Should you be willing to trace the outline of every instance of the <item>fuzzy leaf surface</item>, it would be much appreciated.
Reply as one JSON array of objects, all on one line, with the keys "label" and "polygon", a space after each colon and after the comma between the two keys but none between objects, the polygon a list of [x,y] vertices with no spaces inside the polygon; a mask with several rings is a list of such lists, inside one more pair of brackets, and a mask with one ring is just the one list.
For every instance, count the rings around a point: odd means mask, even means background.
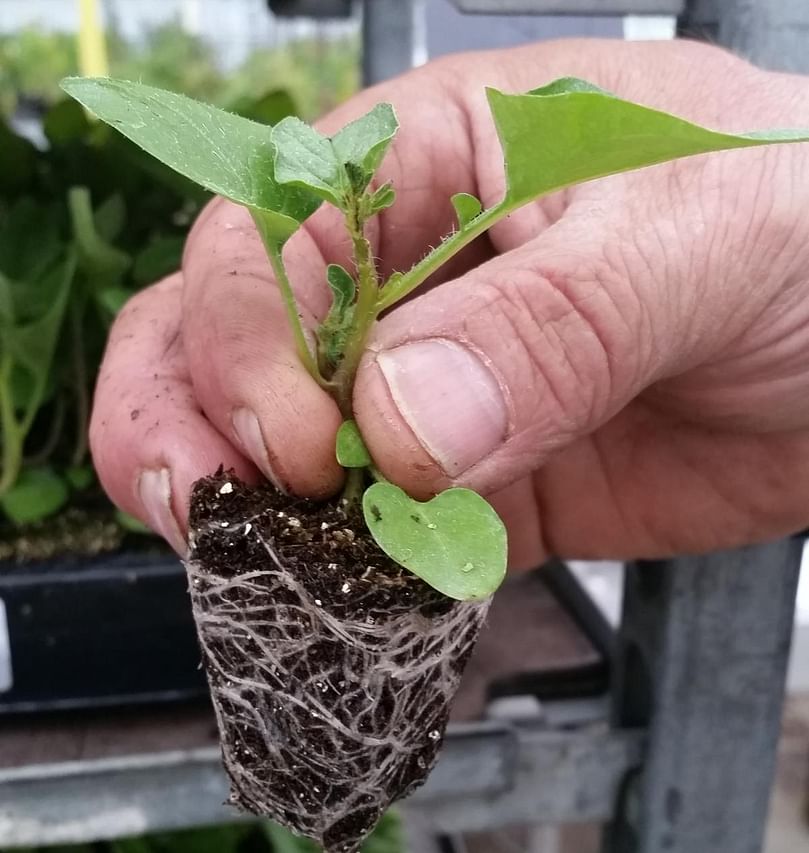
[{"label": "fuzzy leaf surface", "polygon": [[505,526],[491,505],[473,490],[459,488],[448,489],[427,502],[416,501],[392,483],[375,483],[367,489],[363,497],[363,513],[368,528],[376,542],[387,555],[442,593],[454,599],[465,600],[485,598],[496,590],[505,576],[507,555],[507,540]]},{"label": "fuzzy leaf surface", "polygon": [[62,88],[102,120],[109,124],[157,159],[203,187],[243,205],[264,212],[271,237],[281,244],[319,207],[320,200],[311,193],[276,181],[274,171],[275,152],[269,127],[177,94],[137,83],[106,78],[73,78],[62,80]]},{"label": "fuzzy leaf surface", "polygon": [[366,468],[373,462],[360,433],[355,420],[345,420],[337,431],[336,444],[336,457],[339,464],[345,468]]},{"label": "fuzzy leaf surface", "polygon": [[[271,133],[276,150],[275,177],[282,184],[305,188],[339,207],[343,207],[348,194],[359,195],[365,190],[396,132],[398,124],[391,105],[382,103],[375,106],[370,112],[347,125],[331,138],[325,136],[298,118],[288,117],[277,124]],[[392,197],[386,192],[378,201],[392,203]]]},{"label": "fuzzy leaf surface", "polygon": [[809,129],[792,130],[786,129],[733,134],[710,130],[667,113],[623,100],[578,78],[563,78],[525,94],[506,94],[493,88],[486,91],[504,156],[507,186],[505,200],[512,207],[567,186],[597,178],[696,154],[782,142],[800,142],[809,140]]},{"label": "fuzzy leaf surface", "polygon": [[381,163],[388,148],[398,129],[398,121],[392,106],[388,103],[379,103],[364,115],[348,124],[331,138],[337,160],[342,164],[349,163],[358,168],[366,178],[365,182],[366,186]]},{"label": "fuzzy leaf surface", "polygon": [[277,124],[272,131],[272,139],[277,151],[275,166],[275,177],[280,184],[302,187],[339,206],[346,186],[344,171],[335,154],[331,141],[312,127],[296,117],[287,117]]}]

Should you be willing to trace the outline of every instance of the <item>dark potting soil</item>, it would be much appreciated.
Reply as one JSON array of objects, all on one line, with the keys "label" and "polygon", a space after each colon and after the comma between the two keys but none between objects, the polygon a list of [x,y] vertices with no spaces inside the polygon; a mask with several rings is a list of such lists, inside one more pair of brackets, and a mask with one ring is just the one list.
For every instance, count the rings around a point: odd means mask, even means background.
[{"label": "dark potting soil", "polygon": [[231,803],[278,820],[294,831],[316,839],[330,853],[354,852],[390,803],[421,785],[435,760],[443,737],[451,701],[485,615],[486,604],[457,602],[442,595],[388,558],[371,539],[359,515],[352,514],[338,501],[319,504],[280,494],[272,486],[247,487],[230,474],[220,472],[195,485],[190,520],[192,550],[188,566],[197,627],[219,725],[225,766],[232,780]]}]

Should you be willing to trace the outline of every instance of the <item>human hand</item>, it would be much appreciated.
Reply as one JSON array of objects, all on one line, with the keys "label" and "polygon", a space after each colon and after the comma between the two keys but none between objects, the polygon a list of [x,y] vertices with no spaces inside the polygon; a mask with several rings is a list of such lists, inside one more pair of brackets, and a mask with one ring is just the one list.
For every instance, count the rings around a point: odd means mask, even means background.
[{"label": "human hand", "polygon": [[[809,352],[809,221],[809,150],[804,145],[704,156],[578,186],[522,209],[464,252],[430,290],[380,321],[357,379],[354,406],[363,434],[382,472],[419,497],[457,483],[489,494],[509,527],[512,565],[535,565],[543,556],[630,557],[705,550],[773,537],[805,526],[809,518],[809,374],[804,369]],[[125,308],[113,330],[98,386],[90,439],[101,481],[117,504],[148,522],[181,550],[191,484],[222,464],[253,480],[256,466],[283,488],[320,498],[338,489],[342,473],[333,456],[338,409],[299,366],[262,246],[245,211],[218,199],[203,212],[189,239],[181,273],[142,293]],[[809,80],[759,71],[717,49],[683,42],[645,44],[565,41],[495,53],[451,57],[358,96],[320,124],[329,133],[380,100],[393,102],[403,127],[379,177],[393,180],[400,201],[375,222],[369,233],[384,272],[407,268],[454,226],[449,195],[466,190],[491,205],[503,194],[499,145],[485,104],[484,85],[522,91],[563,75],[583,76],[618,94],[724,130],[809,124]],[[324,265],[348,260],[348,247],[332,213],[323,209],[290,241],[284,256],[310,327],[329,307]]]}]

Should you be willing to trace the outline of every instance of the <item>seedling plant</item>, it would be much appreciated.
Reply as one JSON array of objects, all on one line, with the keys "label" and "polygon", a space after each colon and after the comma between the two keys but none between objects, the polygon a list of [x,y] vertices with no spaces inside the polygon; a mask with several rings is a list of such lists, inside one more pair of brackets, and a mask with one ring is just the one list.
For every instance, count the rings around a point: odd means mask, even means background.
[{"label": "seedling plant", "polygon": [[[291,116],[270,129],[172,93],[125,81],[70,78],[62,86],[92,112],[179,173],[249,209],[267,252],[300,360],[314,381],[334,398],[344,419],[336,437],[336,459],[347,471],[342,497],[319,507],[267,488],[251,491],[223,471],[197,485],[192,504],[189,573],[199,636],[220,726],[225,764],[232,781],[233,803],[270,816],[337,853],[354,852],[390,802],[421,784],[436,758],[453,695],[484,618],[488,601],[506,573],[506,528],[483,496],[464,488],[450,488],[425,502],[417,501],[383,476],[369,454],[353,416],[352,395],[356,373],[375,322],[487,229],[530,201],[577,183],[694,154],[809,139],[805,130],[729,134],[706,129],[671,115],[623,100],[585,81],[566,77],[524,94],[486,91],[504,157],[504,197],[488,208],[467,192],[451,196],[458,226],[411,267],[381,278],[366,232],[368,221],[395,203],[395,187],[374,179],[399,127],[393,108],[383,102],[330,137]],[[354,254],[350,270],[331,263],[325,272],[332,305],[309,346],[282,248],[298,229],[324,202],[340,211]]]}]

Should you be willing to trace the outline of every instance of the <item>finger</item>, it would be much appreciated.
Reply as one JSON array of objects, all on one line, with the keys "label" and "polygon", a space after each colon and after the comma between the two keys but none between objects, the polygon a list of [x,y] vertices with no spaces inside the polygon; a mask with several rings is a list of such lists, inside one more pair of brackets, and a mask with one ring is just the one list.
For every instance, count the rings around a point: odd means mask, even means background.
[{"label": "finger", "polygon": [[[341,419],[336,404],[307,372],[297,354],[280,291],[273,280],[264,249],[245,209],[220,200],[210,205],[190,234],[183,265],[185,284],[183,302],[182,341],[195,394],[208,419],[243,451],[278,488],[310,497],[324,497],[339,489],[343,474],[335,459],[334,438]],[[324,260],[304,231],[285,247],[285,261],[290,272],[304,325],[311,331],[328,307]]]},{"label": "finger", "polygon": [[[381,322],[358,376],[354,402],[360,426],[379,465],[388,476],[417,494],[427,494],[456,482],[488,493],[501,488],[541,465],[554,451],[595,430],[658,378],[679,375],[710,357],[742,332],[772,296],[779,273],[762,265],[744,242],[748,229],[726,230],[719,242],[708,228],[695,235],[689,224],[700,216],[726,221],[727,210],[712,210],[709,197],[690,202],[670,193],[664,217],[656,207],[667,183],[617,179],[579,193],[560,221],[528,243],[397,309]],[[755,279],[757,291],[746,285]]]},{"label": "finger", "polygon": [[195,481],[222,466],[249,481],[256,480],[256,469],[206,420],[195,400],[179,338],[182,280],[177,274],[136,295],[121,311],[111,331],[96,389],[89,435],[94,463],[103,487],[115,504],[141,520],[162,536],[182,555],[186,549],[186,533],[190,494]]}]

